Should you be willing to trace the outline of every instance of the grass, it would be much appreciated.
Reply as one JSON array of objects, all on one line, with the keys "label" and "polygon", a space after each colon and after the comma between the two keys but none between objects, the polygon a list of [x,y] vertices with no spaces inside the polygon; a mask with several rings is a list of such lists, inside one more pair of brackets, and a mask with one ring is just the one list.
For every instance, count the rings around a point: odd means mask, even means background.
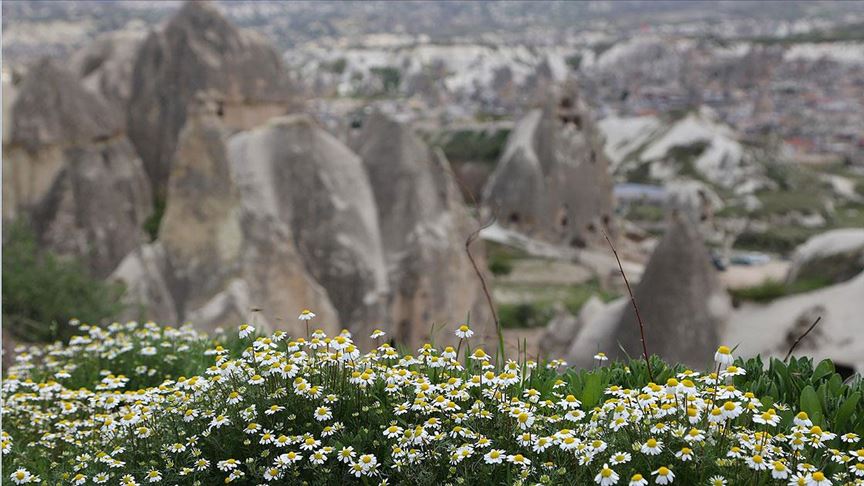
[{"label": "grass", "polygon": [[592,296],[596,296],[606,303],[619,296],[604,289],[596,278],[585,283],[577,285],[551,285],[543,286],[522,284],[518,285],[506,285],[509,290],[521,291],[533,298],[529,302],[505,303],[498,305],[499,319],[503,328],[534,328],[546,326],[555,314],[557,305],[561,305],[570,314],[577,315],[585,304]]},{"label": "grass", "polygon": [[758,232],[750,230],[741,233],[737,238],[733,247],[740,249],[769,252],[779,254],[790,254],[798,246],[803,243],[809,238],[823,231],[825,228],[807,228],[799,226],[773,226],[769,231],[763,232]]},{"label": "grass", "polygon": [[756,286],[728,290],[734,300],[764,303],[770,302],[779,298],[823,288],[832,284],[832,280],[824,277],[811,277],[799,279],[789,284],[772,279],[768,279]]}]

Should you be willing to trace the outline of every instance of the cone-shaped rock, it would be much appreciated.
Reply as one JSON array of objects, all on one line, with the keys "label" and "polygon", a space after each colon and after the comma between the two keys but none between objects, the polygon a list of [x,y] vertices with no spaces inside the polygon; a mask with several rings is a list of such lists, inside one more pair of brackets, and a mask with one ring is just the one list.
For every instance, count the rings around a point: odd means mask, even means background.
[{"label": "cone-shaped rock", "polygon": [[158,248],[145,249],[130,256],[115,275],[128,283],[131,294],[140,296],[150,308],[170,316],[170,310],[163,309],[169,300],[178,319],[191,321],[200,328],[211,329],[220,326],[235,326],[237,322],[250,321],[267,327],[285,329],[297,336],[306,333],[295,317],[306,307],[314,309],[322,322],[315,325],[331,332],[338,331],[338,316],[325,290],[309,272],[297,247],[290,225],[282,221],[275,194],[282,194],[274,179],[252,167],[249,160],[232,158],[227,131],[218,116],[203,103],[193,110],[180,136],[168,189],[168,203],[160,230]]},{"label": "cone-shaped rock", "polygon": [[[680,362],[692,367],[703,367],[712,361],[726,315],[730,309],[729,299],[711,262],[711,258],[696,227],[684,216],[673,215],[666,233],[654,252],[634,293],[645,327],[646,340],[649,353],[658,355],[670,362]],[[631,357],[639,358],[643,353],[638,325],[632,308],[628,307],[622,311],[614,337]],[[614,344],[605,350],[609,354],[618,352],[618,345]]]},{"label": "cone-shaped rock", "polygon": [[132,71],[131,97],[128,104],[127,121],[130,136],[144,163],[157,195],[164,195],[178,136],[185,123],[190,103],[200,91],[210,93],[219,107],[218,112],[228,129],[244,129],[252,127],[271,117],[285,112],[290,99],[286,73],[278,53],[254,33],[240,30],[231,25],[210,2],[190,1],[161,29],[151,33],[141,46]]},{"label": "cone-shaped rock", "polygon": [[[112,107],[121,113],[125,113],[126,105],[131,94],[131,82],[133,66],[140,46],[144,39],[143,33],[123,31],[117,31],[100,35],[95,40],[76,52],[70,60],[71,70],[81,79],[84,86],[92,91],[101,95]],[[124,115],[122,122],[126,124]]]},{"label": "cone-shaped rock", "polygon": [[[447,162],[442,153],[431,150],[408,126],[382,114],[376,112],[365,123],[358,151],[368,172],[377,204],[392,291],[391,310],[397,340],[414,345],[427,341],[434,324],[436,344],[454,340],[454,330],[465,320],[469,312],[479,342],[491,336],[492,328],[480,285],[465,251],[465,240],[478,226],[464,205]],[[482,263],[484,252],[482,243],[472,245],[473,252]]]},{"label": "cone-shaped rock", "polygon": [[549,241],[580,247],[591,241],[602,239],[603,231],[610,232],[612,209],[612,182],[608,170],[608,163],[601,149],[602,141],[589,112],[573,93],[566,93],[544,108],[532,110],[519,121],[510,135],[500,161],[484,189],[483,203],[485,208],[493,213],[501,224]]},{"label": "cone-shaped rock", "polygon": [[80,257],[96,275],[104,276],[110,273],[125,255],[144,241],[143,224],[152,210],[149,183],[140,160],[123,132],[120,120],[104,101],[83,87],[72,73],[56,65],[54,61],[44,60],[34,65],[18,86],[15,100],[5,123],[11,123],[8,143],[4,144],[3,173],[3,214],[5,222],[24,215],[32,224],[41,244],[59,253]]},{"label": "cone-shaped rock", "polygon": [[375,202],[363,165],[358,156],[305,115],[275,118],[258,128],[232,136],[230,144],[231,158],[245,192],[254,192],[257,207],[268,210],[289,226],[293,240],[307,270],[327,292],[339,315],[339,325],[353,331],[358,342],[363,342],[375,327],[388,328],[386,308],[387,279]]}]

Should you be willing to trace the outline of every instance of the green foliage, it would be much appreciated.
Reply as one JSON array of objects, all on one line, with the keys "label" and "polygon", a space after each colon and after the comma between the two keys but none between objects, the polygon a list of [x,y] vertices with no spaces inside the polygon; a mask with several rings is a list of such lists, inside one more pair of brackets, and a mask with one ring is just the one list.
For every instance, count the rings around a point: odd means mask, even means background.
[{"label": "green foliage", "polygon": [[[773,459],[812,463],[832,479],[846,467],[831,460],[831,450],[849,451],[859,447],[838,437],[848,432],[864,433],[863,384],[858,377],[844,382],[831,361],[793,358],[787,363],[771,358],[767,365],[758,357],[734,362],[743,372],[722,377],[724,397],[719,397],[710,376],[650,357],[652,375],[642,359],[600,364],[591,369],[559,369],[556,363],[533,363],[522,359],[496,365],[467,358],[479,352],[466,341],[459,341],[467,356],[459,365],[431,366],[431,359],[442,352],[425,346],[419,359],[400,356],[384,344],[367,356],[345,357],[326,335],[330,346],[305,347],[283,335],[210,338],[189,328],[173,329],[150,324],[113,324],[105,328],[81,327],[84,338],[32,350],[4,381],[3,470],[24,468],[47,484],[68,483],[79,473],[88,479],[107,473],[115,485],[123,474],[131,474],[142,485],[153,470],[168,484],[218,484],[229,478],[239,484],[260,484],[282,453],[300,453],[303,460],[276,467],[277,484],[377,484],[385,477],[391,484],[591,484],[605,462],[625,479],[637,472],[647,477],[662,464],[674,470],[676,484],[706,484],[709,477],[723,474],[728,484],[787,484],[745,465],[753,453],[744,445],[767,433]],[[349,474],[351,465],[337,461],[337,453],[349,445],[358,456],[372,453],[379,465],[359,477]],[[595,460],[585,462],[561,444],[571,434],[582,444],[596,444]],[[709,422],[710,411],[731,402],[743,409],[741,414],[712,427]],[[493,465],[483,459],[492,448],[530,458],[531,468],[512,465],[512,455]],[[837,435],[794,451],[786,438],[798,433],[805,440],[828,431]],[[649,437],[664,441],[664,449],[654,456],[639,451]],[[822,431],[792,424],[800,410]],[[687,442],[680,434],[693,428],[707,439]],[[632,418],[613,431],[614,415],[620,411]],[[621,464],[608,461],[621,450],[633,455]],[[541,437],[553,441],[546,450],[531,450]],[[780,420],[768,426],[754,420],[767,414]],[[318,466],[308,459],[323,451],[328,459]],[[415,448],[416,461],[405,464],[403,452]],[[685,461],[674,454],[692,447],[693,458]],[[238,462],[232,470],[216,465],[230,457]],[[746,450],[743,458],[728,458],[732,448]],[[107,466],[113,460],[124,461],[120,469]],[[323,407],[327,418],[317,415]]]},{"label": "green foliage", "polygon": [[347,62],[345,58],[341,58],[341,57],[331,62],[322,65],[322,69],[329,72],[336,74],[342,74],[347,66]]},{"label": "green foliage", "polygon": [[392,93],[398,90],[401,82],[401,74],[398,68],[388,66],[386,67],[374,67],[369,70],[374,75],[380,78],[383,90],[386,93]]},{"label": "green foliage", "polygon": [[118,315],[124,308],[121,300],[124,290],[123,285],[106,283],[90,276],[84,266],[73,260],[59,257],[49,252],[39,250],[33,231],[23,223],[14,223],[9,229],[2,251],[2,306],[3,326],[21,339],[29,341],[47,341],[66,338],[70,335],[69,320],[75,318],[89,322],[97,322]]},{"label": "green foliage", "polygon": [[546,303],[520,303],[516,304],[500,304],[498,307],[498,315],[502,328],[537,328],[545,326],[551,320],[554,315],[554,310],[552,306]]},{"label": "green foliage", "polygon": [[[567,312],[573,315],[578,314],[583,306],[592,296],[596,296],[606,303],[618,297],[616,293],[605,290],[597,279],[593,279],[587,282],[576,285],[552,286],[541,289],[537,299],[529,302],[500,304],[498,308],[500,320],[504,328],[533,328],[545,326],[554,317],[556,305],[562,305]],[[512,286],[515,291],[522,286]],[[531,286],[532,289],[537,290],[537,286]]]},{"label": "green foliage", "polygon": [[489,269],[495,276],[502,276],[510,274],[513,269],[512,259],[506,256],[501,255],[489,256],[488,263]]},{"label": "green foliage", "polygon": [[569,294],[564,301],[565,308],[572,314],[577,315],[583,306],[594,294],[604,302],[608,302],[620,297],[617,293],[606,290],[596,278],[579,285],[571,286],[569,290]]},{"label": "green foliage", "polygon": [[695,162],[702,154],[708,146],[708,142],[697,142],[687,145],[681,145],[672,147],[668,152],[668,158],[672,160],[678,167],[678,174],[692,179],[705,181],[704,176],[695,169]]},{"label": "green foliage", "polygon": [[787,254],[791,252],[798,246],[803,243],[810,237],[823,230],[807,228],[800,226],[774,226],[768,231],[763,232],[755,231],[744,231],[737,238],[734,244],[735,248],[764,251],[781,254]]},{"label": "green foliage", "polygon": [[576,53],[565,58],[566,63],[572,70],[576,71],[580,68],[582,60],[582,56],[580,53]]},{"label": "green foliage", "polygon": [[508,129],[479,130],[462,129],[444,133],[436,137],[432,144],[440,147],[451,162],[467,162],[472,161],[496,164],[502,153],[510,132]]},{"label": "green foliage", "polygon": [[821,277],[811,277],[798,279],[788,284],[772,279],[767,279],[761,284],[755,286],[735,289],[730,289],[729,294],[734,298],[740,300],[758,302],[769,302],[781,297],[814,290],[825,287],[834,283],[828,278],[820,276]]},{"label": "green foliage", "polygon": [[157,239],[162,218],[163,218],[166,206],[165,197],[160,197],[156,199],[153,212],[144,223],[143,228],[150,238],[151,243]]},{"label": "green foliage", "polygon": [[663,207],[649,204],[633,204],[627,209],[626,218],[631,221],[648,222],[658,222],[663,221],[666,216],[666,212]]}]

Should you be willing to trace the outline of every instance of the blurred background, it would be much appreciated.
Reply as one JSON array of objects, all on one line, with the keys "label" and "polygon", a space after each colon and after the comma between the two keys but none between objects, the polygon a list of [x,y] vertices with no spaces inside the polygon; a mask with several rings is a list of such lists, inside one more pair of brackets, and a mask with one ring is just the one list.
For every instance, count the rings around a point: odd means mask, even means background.
[{"label": "blurred background", "polygon": [[[385,329],[396,344],[451,343],[455,327],[468,320],[481,341],[494,342],[494,319],[501,320],[508,349],[588,367],[600,350],[612,357],[641,354],[641,343],[613,245],[644,317],[649,352],[698,367],[709,361],[719,343],[737,347],[737,354],[783,355],[819,316],[822,320],[795,349],[818,359],[828,357],[847,373],[864,365],[864,69],[864,2],[267,2],[5,1],[2,6],[3,246],[3,347],[68,337],[70,318],[93,323],[132,318],[176,325],[187,321],[206,331],[251,322],[260,328],[305,333],[296,316],[306,307],[319,314],[313,324],[332,333],[348,327],[362,344],[373,328]],[[487,280],[491,308],[477,271]]]}]

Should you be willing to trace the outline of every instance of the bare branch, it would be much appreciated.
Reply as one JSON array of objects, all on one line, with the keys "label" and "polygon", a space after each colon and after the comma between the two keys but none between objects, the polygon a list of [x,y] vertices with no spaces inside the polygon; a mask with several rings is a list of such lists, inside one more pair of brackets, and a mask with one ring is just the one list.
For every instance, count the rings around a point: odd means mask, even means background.
[{"label": "bare branch", "polygon": [[620,272],[625,283],[638,322],[640,333],[640,337],[643,350],[643,356],[645,360],[649,377],[652,382],[654,381],[653,375],[646,343],[644,329],[644,324],[640,314],[639,309],[630,285],[623,268],[622,263],[612,242],[608,235],[604,231],[604,236],[609,245],[612,250],[618,264]]},{"label": "bare branch", "polygon": [[797,338],[788,351],[783,361],[787,362],[794,350],[797,346],[816,326],[821,320],[821,316],[818,316],[816,320],[809,327],[804,333]]},{"label": "bare branch", "polygon": [[467,237],[465,244],[465,250],[475,272],[481,283],[482,290],[485,296],[487,304],[491,312],[495,324],[499,342],[499,351],[503,357],[504,352],[503,335],[499,320],[494,305],[486,280],[471,251],[470,246],[479,236],[480,232],[484,229],[489,227],[496,221],[493,216],[488,222],[478,228]]}]

